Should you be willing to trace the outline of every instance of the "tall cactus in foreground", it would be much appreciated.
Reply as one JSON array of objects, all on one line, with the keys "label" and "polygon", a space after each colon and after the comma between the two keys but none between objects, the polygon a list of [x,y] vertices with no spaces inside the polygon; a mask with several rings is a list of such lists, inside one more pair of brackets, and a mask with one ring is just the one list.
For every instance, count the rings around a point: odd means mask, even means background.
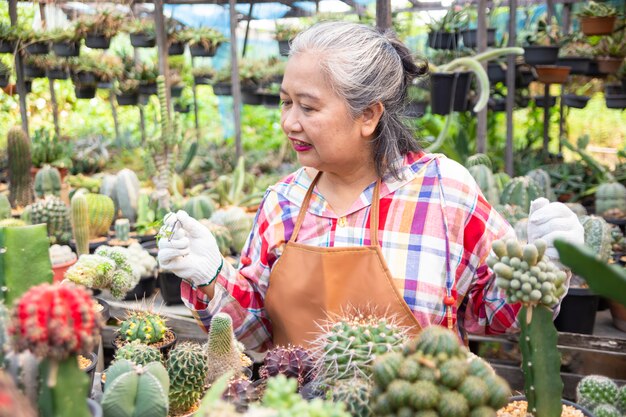
[{"label": "tall cactus in foreground", "polygon": [[34,194],[33,190],[30,170],[32,165],[30,140],[21,128],[16,126],[9,130],[7,141],[8,165],[10,188],[9,186],[10,194],[9,199],[13,207],[25,207],[34,201]]},{"label": "tall cactus in foreground", "polygon": [[230,371],[234,371],[234,377],[238,377],[241,373],[242,368],[244,364],[242,358],[243,354],[239,348],[233,332],[233,326],[231,317],[225,313],[218,313],[212,318],[209,332],[207,348],[207,360],[208,366],[207,383],[211,384],[222,375]]},{"label": "tall cactus in foreground", "polygon": [[522,247],[514,238],[506,241],[498,240],[493,242],[492,249],[495,255],[488,258],[488,264],[496,273],[496,285],[506,292],[508,303],[522,302],[522,307],[518,314],[518,321],[521,329],[519,344],[522,355],[522,366],[525,382],[525,393],[528,403],[528,410],[534,417],[557,417],[561,415],[561,400],[564,386],[560,376],[560,355],[557,348],[558,333],[554,325],[552,309],[565,292],[566,273],[561,271],[544,256],[547,245],[544,241],[539,239]]},{"label": "tall cactus in foreground", "polygon": [[78,193],[72,197],[70,212],[73,236],[76,244],[77,255],[89,254],[89,213],[87,205],[87,200],[84,194]]}]

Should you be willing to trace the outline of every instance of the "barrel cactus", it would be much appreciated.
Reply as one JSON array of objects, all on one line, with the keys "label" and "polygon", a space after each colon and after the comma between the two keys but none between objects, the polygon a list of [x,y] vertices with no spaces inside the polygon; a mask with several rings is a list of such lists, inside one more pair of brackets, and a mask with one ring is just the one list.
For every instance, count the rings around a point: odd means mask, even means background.
[{"label": "barrel cactus", "polygon": [[125,168],[118,172],[116,177],[115,190],[116,200],[123,217],[129,219],[130,223],[135,223],[137,216],[138,201],[140,188],[139,180],[134,171]]},{"label": "barrel cactus", "polygon": [[[610,182],[599,185],[595,194],[595,204],[596,212],[603,217],[607,211],[611,210],[612,213],[622,213],[622,215],[626,215],[626,187],[620,183],[616,182]],[[614,214],[613,217],[619,217]]]},{"label": "barrel cactus", "polygon": [[258,400],[259,393],[254,383],[245,377],[241,377],[228,382],[228,386],[222,395],[222,399],[234,405],[239,412],[244,412],[248,407],[251,402]]},{"label": "barrel cactus", "polygon": [[213,235],[214,236],[220,252],[224,256],[228,256],[232,254],[233,240],[231,234],[228,229],[224,226],[214,223],[206,219],[201,219],[200,223],[210,230]]},{"label": "barrel cactus", "polygon": [[236,251],[241,251],[244,246],[251,231],[253,219],[243,208],[234,206],[224,209],[219,209],[211,216],[210,221],[223,226],[227,228],[231,234],[233,241],[233,246]]},{"label": "barrel cactus", "polygon": [[133,340],[133,341],[122,346],[115,351],[115,361],[122,359],[130,361],[138,365],[146,365],[152,362],[163,362],[163,356],[159,350],[151,346],[147,345],[140,340]]},{"label": "barrel cactus", "polygon": [[163,318],[158,314],[146,311],[131,311],[121,325],[119,331],[119,335],[122,340],[129,342],[136,340],[148,344],[156,343],[163,340],[168,329]]},{"label": "barrel cactus", "polygon": [[506,186],[511,180],[511,178],[507,173],[503,172],[496,172],[498,173],[494,173],[494,178],[499,192],[502,193],[502,192]]},{"label": "barrel cactus", "polygon": [[170,379],[170,388],[169,397],[171,412],[177,414],[182,414],[190,410],[193,406],[197,404],[204,392],[208,369],[207,364],[207,353],[201,345],[189,342],[184,342],[179,344],[171,351],[167,360],[167,368]]},{"label": "barrel cactus", "polygon": [[552,188],[551,182],[551,178],[548,172],[542,169],[538,168],[530,171],[525,175],[534,180],[541,190],[542,194],[550,201],[555,201],[556,197]]},{"label": "barrel cactus", "polygon": [[88,204],[85,195],[81,194],[75,194],[70,201],[70,216],[73,236],[76,243],[76,250],[78,255],[89,254],[89,213],[87,205]]},{"label": "barrel cactus", "polygon": [[47,195],[53,195],[59,197],[61,190],[61,176],[59,170],[49,165],[44,165],[36,174],[34,183],[36,196],[39,198],[43,198]]},{"label": "barrel cactus", "polygon": [[493,207],[509,224],[514,226],[517,222],[528,217],[528,213],[524,211],[521,207],[513,205],[505,204],[507,205],[497,205]]},{"label": "barrel cactus", "polygon": [[168,396],[170,383],[168,374],[163,365],[157,361],[141,366],[125,360],[117,360],[107,371],[106,387],[101,403],[104,414],[108,417],[166,417],[168,413]]},{"label": "barrel cactus", "polygon": [[375,360],[372,368],[374,385],[370,402],[374,416],[397,415],[416,415],[450,417],[460,417],[478,415],[495,415],[495,410],[503,406],[509,401],[510,391],[508,384],[501,378],[497,376],[486,362],[470,353],[461,345],[458,336],[453,332],[441,326],[428,326],[416,338],[407,343],[401,352],[392,352],[379,357]]},{"label": "barrel cactus", "polygon": [[483,194],[489,203],[493,205],[498,204],[500,197],[493,174],[490,168],[485,165],[477,165],[469,166],[468,170],[478,185]]},{"label": "barrel cactus", "polygon": [[611,229],[608,223],[601,217],[593,215],[582,217],[581,216],[580,221],[584,229],[585,241],[585,245],[593,249],[599,258],[604,261],[608,261],[611,255],[611,250],[612,238]]},{"label": "barrel cactus", "polygon": [[25,133],[20,127],[15,126],[8,130],[7,145],[8,161],[9,183],[9,199],[13,207],[24,207],[30,204],[34,199],[30,169],[32,165],[30,140]]},{"label": "barrel cactus", "polygon": [[615,404],[618,409],[619,410],[624,414],[626,414],[626,385],[623,385],[623,386],[619,388],[616,398]]},{"label": "barrel cactus", "polygon": [[602,404],[608,404],[613,405],[616,401],[618,393],[618,387],[613,380],[607,377],[599,375],[588,375],[579,381],[576,390],[576,402],[582,406],[587,408],[593,411],[598,406]]},{"label": "barrel cactus", "polygon": [[52,243],[68,243],[71,237],[71,228],[69,207],[59,198],[52,195],[47,195],[44,200],[39,200],[30,206],[30,219],[32,224],[46,223],[48,234]]},{"label": "barrel cactus", "polygon": [[104,195],[89,193],[85,195],[87,202],[88,213],[89,219],[89,226],[90,238],[93,239],[107,235],[109,229],[115,217],[114,206],[112,199]]},{"label": "barrel cactus", "polygon": [[259,372],[261,377],[265,379],[281,374],[293,378],[297,379],[299,388],[310,382],[313,376],[313,367],[314,363],[313,359],[308,351],[302,347],[298,346],[286,346],[288,347],[277,346],[266,354],[263,365]]},{"label": "barrel cactus", "polygon": [[480,153],[476,153],[476,154],[469,156],[466,161],[465,166],[468,168],[478,165],[483,165],[487,167],[491,171],[493,168],[492,163],[490,159],[486,154]]},{"label": "barrel cactus", "polygon": [[247,365],[245,356],[236,339],[233,332],[233,326],[231,317],[225,313],[219,313],[212,317],[208,338],[207,349],[208,372],[207,375],[207,381],[210,385],[222,375],[230,371],[234,371],[234,378],[241,375],[243,367]]},{"label": "barrel cactus", "polygon": [[622,417],[622,413],[614,406],[609,404],[601,404],[594,408],[593,409],[593,415],[596,417]]},{"label": "barrel cactus", "polygon": [[566,206],[571,210],[579,217],[585,216],[588,215],[587,209],[581,204],[579,203],[565,203]]},{"label": "barrel cactus", "polygon": [[211,197],[204,195],[200,195],[198,196],[192,197],[184,204],[183,210],[187,212],[190,216],[198,220],[203,219],[209,219],[215,211],[216,207]]},{"label": "barrel cactus", "polygon": [[531,202],[536,199],[544,196],[538,184],[532,179],[525,176],[513,178],[505,187],[500,197],[500,204],[507,204],[519,206],[525,213],[529,212]]},{"label": "barrel cactus", "polygon": [[372,382],[368,379],[358,378],[348,379],[338,381],[332,389],[331,394],[332,400],[337,403],[345,404],[347,412],[354,417],[368,417],[372,414],[369,402],[372,386]]}]

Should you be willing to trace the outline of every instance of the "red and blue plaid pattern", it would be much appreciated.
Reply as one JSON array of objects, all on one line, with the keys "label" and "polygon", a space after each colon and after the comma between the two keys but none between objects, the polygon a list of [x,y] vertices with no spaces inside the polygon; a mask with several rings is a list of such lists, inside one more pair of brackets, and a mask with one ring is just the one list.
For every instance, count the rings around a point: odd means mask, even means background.
[{"label": "red and blue plaid pattern", "polygon": [[[402,168],[403,180],[384,177],[380,192],[379,239],[383,255],[398,288],[422,327],[434,324],[447,324],[443,300],[446,295],[446,241],[442,212],[447,220],[451,271],[454,278],[451,290],[457,301],[453,309],[453,317],[463,331],[478,334],[502,333],[515,326],[515,319],[519,306],[505,304],[503,293],[495,287],[493,274],[485,263],[493,240],[514,234],[510,226],[486,201],[469,172],[461,165],[440,155],[414,153],[406,156]],[[271,323],[265,312],[263,300],[269,284],[270,272],[291,236],[299,210],[312,179],[301,169],[268,189],[256,215],[254,227],[242,254],[252,262],[237,268],[225,265],[217,281],[214,298],[210,300],[185,281],[181,287],[181,297],[203,328],[208,328],[212,315],[222,310],[232,316],[237,338],[250,349],[262,351],[271,347]],[[297,241],[304,244],[322,247],[344,247],[370,245],[369,214],[374,184],[372,183],[360,196],[344,218],[338,218],[321,195],[314,192]],[[441,175],[441,185],[438,178],[437,167]]]}]

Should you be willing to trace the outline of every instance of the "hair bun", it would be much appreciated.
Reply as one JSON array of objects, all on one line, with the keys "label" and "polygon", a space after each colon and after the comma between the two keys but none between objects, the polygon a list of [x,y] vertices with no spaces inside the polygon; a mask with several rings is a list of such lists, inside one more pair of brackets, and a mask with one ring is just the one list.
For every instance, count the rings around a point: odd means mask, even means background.
[{"label": "hair bun", "polygon": [[404,43],[400,41],[392,30],[389,29],[384,32],[384,35],[398,54],[401,60],[405,74],[405,78],[410,82],[415,78],[422,77],[428,74],[429,70],[428,62],[426,58],[420,57],[414,58],[410,51]]}]

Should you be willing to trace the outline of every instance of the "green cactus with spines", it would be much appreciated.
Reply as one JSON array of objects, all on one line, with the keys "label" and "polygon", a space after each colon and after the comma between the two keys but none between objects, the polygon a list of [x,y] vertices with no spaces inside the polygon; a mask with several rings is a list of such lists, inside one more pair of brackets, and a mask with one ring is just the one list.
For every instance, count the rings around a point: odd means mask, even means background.
[{"label": "green cactus with spines", "polygon": [[485,165],[478,164],[469,167],[468,170],[476,182],[482,193],[490,204],[495,205],[499,203],[500,199],[500,194],[496,185],[495,179],[490,168]]},{"label": "green cactus with spines", "polygon": [[466,161],[464,165],[468,168],[478,165],[483,165],[489,168],[490,170],[493,169],[492,162],[489,157],[485,154],[481,153],[476,153],[476,154],[469,156]]},{"label": "green cactus with spines", "polygon": [[123,359],[130,361],[138,365],[146,365],[152,362],[163,362],[163,357],[160,351],[153,347],[143,343],[139,340],[134,340],[118,348],[115,353],[115,361]]},{"label": "green cactus with spines", "polygon": [[207,351],[208,368],[207,381],[209,384],[216,380],[222,375],[230,371],[234,371],[237,378],[241,373],[242,369],[242,353],[239,348],[233,332],[232,318],[227,313],[219,313],[212,317],[208,336]]},{"label": "green cactus with spines", "polygon": [[519,206],[525,213],[529,213],[530,206],[530,202],[541,197],[545,197],[538,184],[531,178],[524,176],[513,178],[506,186],[502,192],[500,198],[500,203],[504,205],[506,204]]},{"label": "green cactus with spines", "polygon": [[593,249],[600,259],[607,262],[611,255],[611,247],[612,239],[610,226],[601,216],[590,215],[579,218],[584,230],[584,237],[585,245]]},{"label": "green cactus with spines", "polygon": [[453,389],[457,388],[459,385],[465,381],[467,375],[468,367],[466,360],[456,359],[446,360],[439,368],[440,376],[440,382],[447,387]]},{"label": "green cactus with spines", "polygon": [[75,194],[70,201],[70,215],[73,235],[76,243],[76,250],[78,255],[89,254],[89,213],[87,200],[84,194]]},{"label": "green cactus with spines", "polygon": [[539,187],[542,193],[547,199],[551,201],[555,201],[556,197],[552,188],[551,183],[551,178],[549,174],[544,169],[537,168],[526,173],[526,176],[532,178]]},{"label": "green cactus with spines", "polygon": [[354,378],[356,379],[338,381],[333,388],[331,392],[332,399],[334,402],[346,404],[346,409],[351,416],[358,417],[367,417],[371,416],[371,409],[369,403],[371,387],[371,381],[361,378]]},{"label": "green cactus with spines", "polygon": [[137,218],[138,198],[139,197],[140,185],[139,180],[135,172],[126,168],[117,173],[115,187],[116,200],[123,217],[129,219],[130,223],[135,223]]},{"label": "green cactus with spines", "polygon": [[622,417],[622,413],[614,406],[610,404],[601,404],[593,409],[593,415],[596,417]]},{"label": "green cactus with spines", "polygon": [[486,404],[489,398],[489,387],[483,379],[479,377],[470,375],[464,380],[458,388],[458,391],[467,399],[469,406],[473,408],[484,405]]},{"label": "green cactus with spines", "polygon": [[413,389],[409,400],[412,407],[416,410],[428,410],[432,408],[435,408],[439,401],[440,392],[434,382],[419,380],[412,385]]},{"label": "green cactus with spines", "polygon": [[32,224],[44,223],[47,225],[48,235],[52,243],[64,244],[69,242],[71,235],[71,223],[69,207],[59,198],[53,195],[48,195],[43,199],[37,201],[30,205],[30,219]]},{"label": "green cactus with spines", "polygon": [[20,219],[16,219],[11,218],[7,219],[0,220],[0,227],[20,227],[25,226],[28,224],[26,222]]},{"label": "green cactus with spines", "polygon": [[219,209],[213,214],[209,220],[214,223],[226,227],[231,234],[233,242],[232,244],[234,249],[238,252],[242,250],[246,242],[252,227],[253,218],[241,207],[232,206],[227,208]]},{"label": "green cactus with spines", "polygon": [[609,210],[617,210],[617,212],[626,214],[626,186],[616,181],[609,182],[600,184],[597,189],[595,195],[595,205],[596,213],[602,216]]},{"label": "green cactus with spines", "polygon": [[30,170],[32,165],[30,140],[25,133],[20,127],[16,126],[9,129],[7,137],[8,168],[9,176],[9,198],[12,208],[25,207],[34,201],[34,194]]},{"label": "green cactus with spines", "polygon": [[89,214],[89,225],[90,239],[95,239],[104,236],[106,236],[115,216],[113,200],[109,197],[99,194],[87,193],[85,197],[87,201],[87,205]]},{"label": "green cactus with spines", "polygon": [[448,392],[444,392],[441,396],[436,409],[441,417],[459,417],[468,416],[470,409],[467,399],[460,393],[452,391]]},{"label": "green cactus with spines", "polygon": [[609,404],[614,404],[616,400],[618,392],[618,387],[613,380],[607,377],[599,375],[588,375],[579,381],[576,390],[576,399],[578,404],[591,410],[594,410],[598,405],[606,403]]},{"label": "green cactus with spines", "polygon": [[170,380],[170,390],[169,397],[171,413],[181,414],[189,411],[192,406],[196,405],[204,393],[204,389],[208,371],[206,351],[201,345],[189,342],[184,342],[178,344],[175,348],[171,350],[167,362],[167,367]]},{"label": "green cactus with spines", "polygon": [[169,376],[162,363],[153,362],[141,367],[125,360],[118,360],[108,369],[107,374],[106,388],[101,402],[104,414],[108,417],[166,417],[168,413]]},{"label": "green cactus with spines", "polygon": [[45,165],[41,168],[40,168],[35,176],[34,187],[35,185],[35,193],[38,198],[43,198],[47,195],[53,195],[59,197],[61,192],[61,184],[62,186],[61,175],[59,170],[49,165]]},{"label": "green cactus with spines", "polygon": [[122,340],[129,342],[134,340],[138,340],[143,343],[150,344],[156,343],[162,341],[166,335],[167,329],[164,318],[157,314],[147,311],[131,311],[121,325],[119,331],[119,335]]},{"label": "green cactus with spines", "polygon": [[209,219],[216,210],[216,206],[210,196],[204,195],[198,195],[190,198],[184,205],[183,210],[187,212],[190,216],[198,220],[205,219]]},{"label": "green cactus with spines", "polygon": [[623,385],[623,386],[619,388],[616,398],[615,403],[615,405],[622,414],[626,414],[626,385]]},{"label": "green cactus with spines", "polygon": [[0,220],[11,218],[11,205],[7,196],[3,194],[0,194]]}]

